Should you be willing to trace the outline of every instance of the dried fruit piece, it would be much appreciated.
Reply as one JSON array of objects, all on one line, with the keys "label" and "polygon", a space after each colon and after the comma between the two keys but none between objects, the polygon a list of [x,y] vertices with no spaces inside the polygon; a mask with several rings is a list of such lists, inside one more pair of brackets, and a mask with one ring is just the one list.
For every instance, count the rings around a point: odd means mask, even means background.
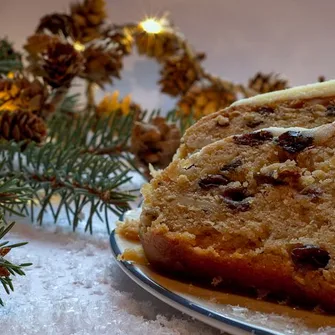
[{"label": "dried fruit piece", "polygon": [[232,171],[236,169],[238,167],[242,165],[242,161],[239,159],[235,159],[237,160],[234,160],[230,163],[223,166],[220,170],[224,172],[225,171]]},{"label": "dried fruit piece", "polygon": [[247,134],[236,136],[233,137],[234,140],[236,144],[241,145],[256,146],[261,144],[264,142],[269,141],[273,139],[273,137],[272,133],[268,131],[263,130],[261,131],[255,132]]},{"label": "dried fruit piece", "polygon": [[323,193],[322,189],[315,187],[305,187],[300,193],[300,194],[308,196],[312,199],[315,199],[320,198],[320,197]]},{"label": "dried fruit piece", "polygon": [[326,115],[329,116],[335,116],[335,105],[331,105],[327,107],[326,111]]},{"label": "dried fruit piece", "polygon": [[222,198],[225,204],[231,209],[241,211],[246,211],[250,209],[250,202],[248,198],[249,197],[247,189],[243,187],[236,187],[234,188],[229,188],[223,191],[221,195]]},{"label": "dried fruit piece", "polygon": [[258,113],[262,115],[265,115],[272,114],[276,111],[271,107],[265,106],[261,107],[257,110],[257,114]]},{"label": "dried fruit piece", "polygon": [[246,126],[250,128],[254,128],[262,124],[263,123],[265,123],[261,120],[253,120],[248,122],[247,121]]},{"label": "dried fruit piece", "polygon": [[286,184],[283,180],[276,178],[272,177],[274,176],[262,174],[259,173],[254,176],[254,177],[258,185],[259,184],[268,184],[277,186],[278,185],[282,185]]},{"label": "dried fruit piece", "polygon": [[295,265],[299,267],[314,270],[321,268],[325,268],[328,264],[330,257],[329,253],[325,250],[317,246],[311,245],[304,245],[299,247],[292,249],[291,254],[292,259]]},{"label": "dried fruit piece", "polygon": [[217,174],[212,175],[208,175],[208,176],[200,180],[198,184],[202,189],[206,189],[207,190],[214,187],[218,187],[222,185],[226,185],[230,182],[229,179],[221,175]]},{"label": "dried fruit piece", "polygon": [[293,130],[285,132],[278,137],[278,145],[284,149],[286,151],[290,153],[295,153],[299,152],[312,145],[313,143],[313,137],[304,135],[299,131],[291,131]]}]

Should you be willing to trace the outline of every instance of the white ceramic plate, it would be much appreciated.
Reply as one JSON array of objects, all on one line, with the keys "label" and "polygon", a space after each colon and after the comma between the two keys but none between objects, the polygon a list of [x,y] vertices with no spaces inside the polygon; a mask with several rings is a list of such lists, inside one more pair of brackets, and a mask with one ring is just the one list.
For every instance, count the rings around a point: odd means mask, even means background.
[{"label": "white ceramic plate", "polygon": [[[192,317],[230,334],[243,335],[251,333],[262,335],[300,334],[335,334],[335,317],[314,313],[310,311],[299,310],[286,306],[220,291],[204,288],[192,283],[187,283],[165,277],[152,270],[149,266],[137,264],[131,261],[118,261],[120,267],[131,279],[148,292],[169,305]],[[141,244],[131,242],[120,236],[114,232],[110,236],[111,247],[116,260],[127,249],[139,250]],[[139,212],[132,212],[128,215],[134,218],[138,216]]]}]

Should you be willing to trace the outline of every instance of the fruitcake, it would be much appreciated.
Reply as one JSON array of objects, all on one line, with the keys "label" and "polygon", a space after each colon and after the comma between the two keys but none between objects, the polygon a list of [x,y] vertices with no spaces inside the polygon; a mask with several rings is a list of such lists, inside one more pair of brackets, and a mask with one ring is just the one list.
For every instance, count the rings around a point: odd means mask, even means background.
[{"label": "fruitcake", "polygon": [[271,127],[249,133],[231,136],[208,145],[187,157],[175,159],[166,169],[157,172],[151,182],[142,188],[144,198],[143,209],[140,220],[140,238],[146,255],[151,265],[160,270],[192,276],[194,280],[199,280],[267,291],[275,295],[288,297],[298,301],[319,305],[328,310],[335,309],[335,122],[310,129],[294,127],[290,128]]},{"label": "fruitcake", "polygon": [[312,128],[323,124],[330,123],[335,121],[335,80],[298,87],[260,95],[251,98],[239,100],[227,108],[202,118],[194,125],[187,130],[182,140],[182,143],[178,151],[177,157],[184,157],[208,144],[231,135],[245,133],[259,129],[273,126],[282,127],[290,127],[295,126],[307,128]]}]

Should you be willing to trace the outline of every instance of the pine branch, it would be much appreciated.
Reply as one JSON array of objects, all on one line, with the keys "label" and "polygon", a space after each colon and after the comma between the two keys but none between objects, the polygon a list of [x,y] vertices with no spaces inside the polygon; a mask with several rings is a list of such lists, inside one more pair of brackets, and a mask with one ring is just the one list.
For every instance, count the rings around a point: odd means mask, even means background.
[{"label": "pine branch", "polygon": [[189,113],[191,114],[186,116],[180,114],[178,110],[172,110],[167,114],[166,118],[168,122],[169,121],[176,124],[180,128],[181,134],[184,134],[187,128],[188,128],[194,124],[197,120],[196,119],[193,115],[193,113]]},{"label": "pine branch", "polygon": [[[7,211],[11,213],[16,213],[12,206],[22,206],[30,199],[31,193],[30,189],[24,186],[20,186],[17,179],[10,178],[6,182],[1,178],[0,185],[0,209],[2,210],[0,213],[0,282],[7,294],[14,290],[12,282],[11,276],[20,275],[20,276],[25,275],[25,272],[21,269],[32,264],[30,263],[24,263],[17,265],[10,262],[4,258],[13,248],[20,247],[28,243],[24,242],[14,244],[10,244],[7,241],[3,242],[1,241],[14,225],[14,223],[7,225],[5,223],[2,211]],[[0,305],[3,305],[3,301],[0,297]]]},{"label": "pine branch", "polygon": [[59,106],[61,106],[64,100],[66,95],[68,92],[69,88],[65,86],[55,89],[51,97],[48,107],[43,110],[43,116],[45,119],[49,119],[59,108]]},{"label": "pine branch", "polygon": [[[120,162],[102,156],[82,153],[82,148],[72,146],[64,147],[63,143],[54,143],[50,142],[41,147],[31,142],[23,152],[19,143],[12,142],[3,142],[0,146],[0,157],[4,163],[0,173],[4,179],[16,177],[24,185],[32,188],[36,202],[31,200],[30,204],[18,204],[12,205],[11,210],[15,207],[21,212],[30,213],[32,219],[36,217],[37,223],[42,224],[46,210],[50,211],[56,223],[62,210],[65,211],[69,223],[73,225],[73,231],[78,226],[84,206],[89,208],[89,214],[85,230],[93,231],[92,221],[95,215],[101,218],[100,212],[112,212],[119,216],[129,208],[129,202],[135,198],[131,191],[121,191],[120,187],[129,182],[131,178],[128,173],[129,169],[120,166]],[[60,198],[60,202],[53,201],[56,196]],[[109,233],[108,214],[106,224]],[[35,210],[39,211],[35,217]]]},{"label": "pine branch", "polygon": [[118,155],[127,148],[128,143],[131,133],[134,119],[134,115],[121,115],[116,112],[105,118],[104,117],[97,119],[95,115],[85,116],[84,117],[79,114],[77,117],[65,117],[59,114],[54,117],[49,123],[49,138],[50,142],[58,143],[65,147],[71,146],[74,147],[80,147],[83,153],[87,152],[91,153],[104,154],[105,147],[109,153]]},{"label": "pine branch", "polygon": [[82,153],[88,153],[96,155],[115,155],[120,154],[124,151],[129,149],[130,148],[121,145],[117,145],[119,146],[106,147],[98,149],[93,148],[89,149],[86,149],[82,150]]},{"label": "pine branch", "polygon": [[0,73],[7,74],[10,72],[18,70],[22,70],[22,64],[20,60],[0,60]]},{"label": "pine branch", "polygon": [[94,88],[95,84],[93,82],[89,81],[87,81],[86,93],[87,99],[86,112],[89,116],[90,115],[93,113],[94,113],[95,104],[94,97]]},{"label": "pine branch", "polygon": [[87,116],[80,113],[74,115],[73,117],[61,115],[60,113],[56,114],[49,122],[49,135],[48,140],[53,143],[56,143],[65,148],[74,147],[79,148],[82,154],[88,153],[94,155],[102,155],[117,163],[119,171],[129,170],[134,164],[133,157],[127,153],[129,150],[129,144],[133,126],[136,115],[132,114],[124,115],[116,111],[109,116],[97,119],[95,115],[91,115]]},{"label": "pine branch", "polygon": [[76,113],[76,107],[78,104],[79,99],[80,97],[80,93],[74,93],[76,94],[67,95],[59,105],[57,105],[56,109],[55,114],[64,114],[62,115],[68,114],[72,116]]},{"label": "pine branch", "polygon": [[[11,276],[15,276],[17,275],[24,276],[25,274],[22,268],[32,265],[31,263],[14,264],[5,259],[4,256],[6,255],[14,248],[20,247],[27,244],[26,242],[9,245],[7,241],[2,243],[1,240],[11,229],[14,225],[14,223],[10,224],[9,226],[5,226],[4,224],[0,222],[0,278],[0,282],[8,295],[12,291],[14,291],[14,287],[13,285]],[[3,306],[4,304],[2,299],[0,297],[0,305]]]},{"label": "pine branch", "polygon": [[[31,199],[32,193],[31,189],[32,188],[20,185],[19,180],[15,178],[9,178],[6,180],[1,178],[0,185],[0,224],[4,220],[2,217],[2,212],[6,211],[12,214],[21,215],[21,213],[16,211],[15,208],[17,206],[21,206],[27,203],[27,201]],[[0,166],[0,172],[4,167],[4,161]],[[0,233],[0,239],[2,237]]]}]

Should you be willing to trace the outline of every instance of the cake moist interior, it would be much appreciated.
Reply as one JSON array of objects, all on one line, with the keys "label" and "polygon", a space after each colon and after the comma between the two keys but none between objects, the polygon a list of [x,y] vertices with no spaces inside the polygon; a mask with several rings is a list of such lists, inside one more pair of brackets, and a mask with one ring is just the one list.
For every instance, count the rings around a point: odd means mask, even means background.
[{"label": "cake moist interior", "polygon": [[334,186],[335,170],[335,137],[331,136],[325,141],[317,141],[309,131],[290,130],[283,132],[277,137],[268,129],[247,134],[231,137],[226,140],[217,142],[186,158],[175,161],[143,190],[146,199],[142,219],[142,233],[157,229],[163,229],[167,235],[190,246],[196,250],[209,249],[219,256],[228,254],[252,260],[259,255],[275,255],[280,262],[302,274],[311,271],[332,280],[335,286],[334,264],[335,252],[335,213],[334,206],[335,190]]}]

